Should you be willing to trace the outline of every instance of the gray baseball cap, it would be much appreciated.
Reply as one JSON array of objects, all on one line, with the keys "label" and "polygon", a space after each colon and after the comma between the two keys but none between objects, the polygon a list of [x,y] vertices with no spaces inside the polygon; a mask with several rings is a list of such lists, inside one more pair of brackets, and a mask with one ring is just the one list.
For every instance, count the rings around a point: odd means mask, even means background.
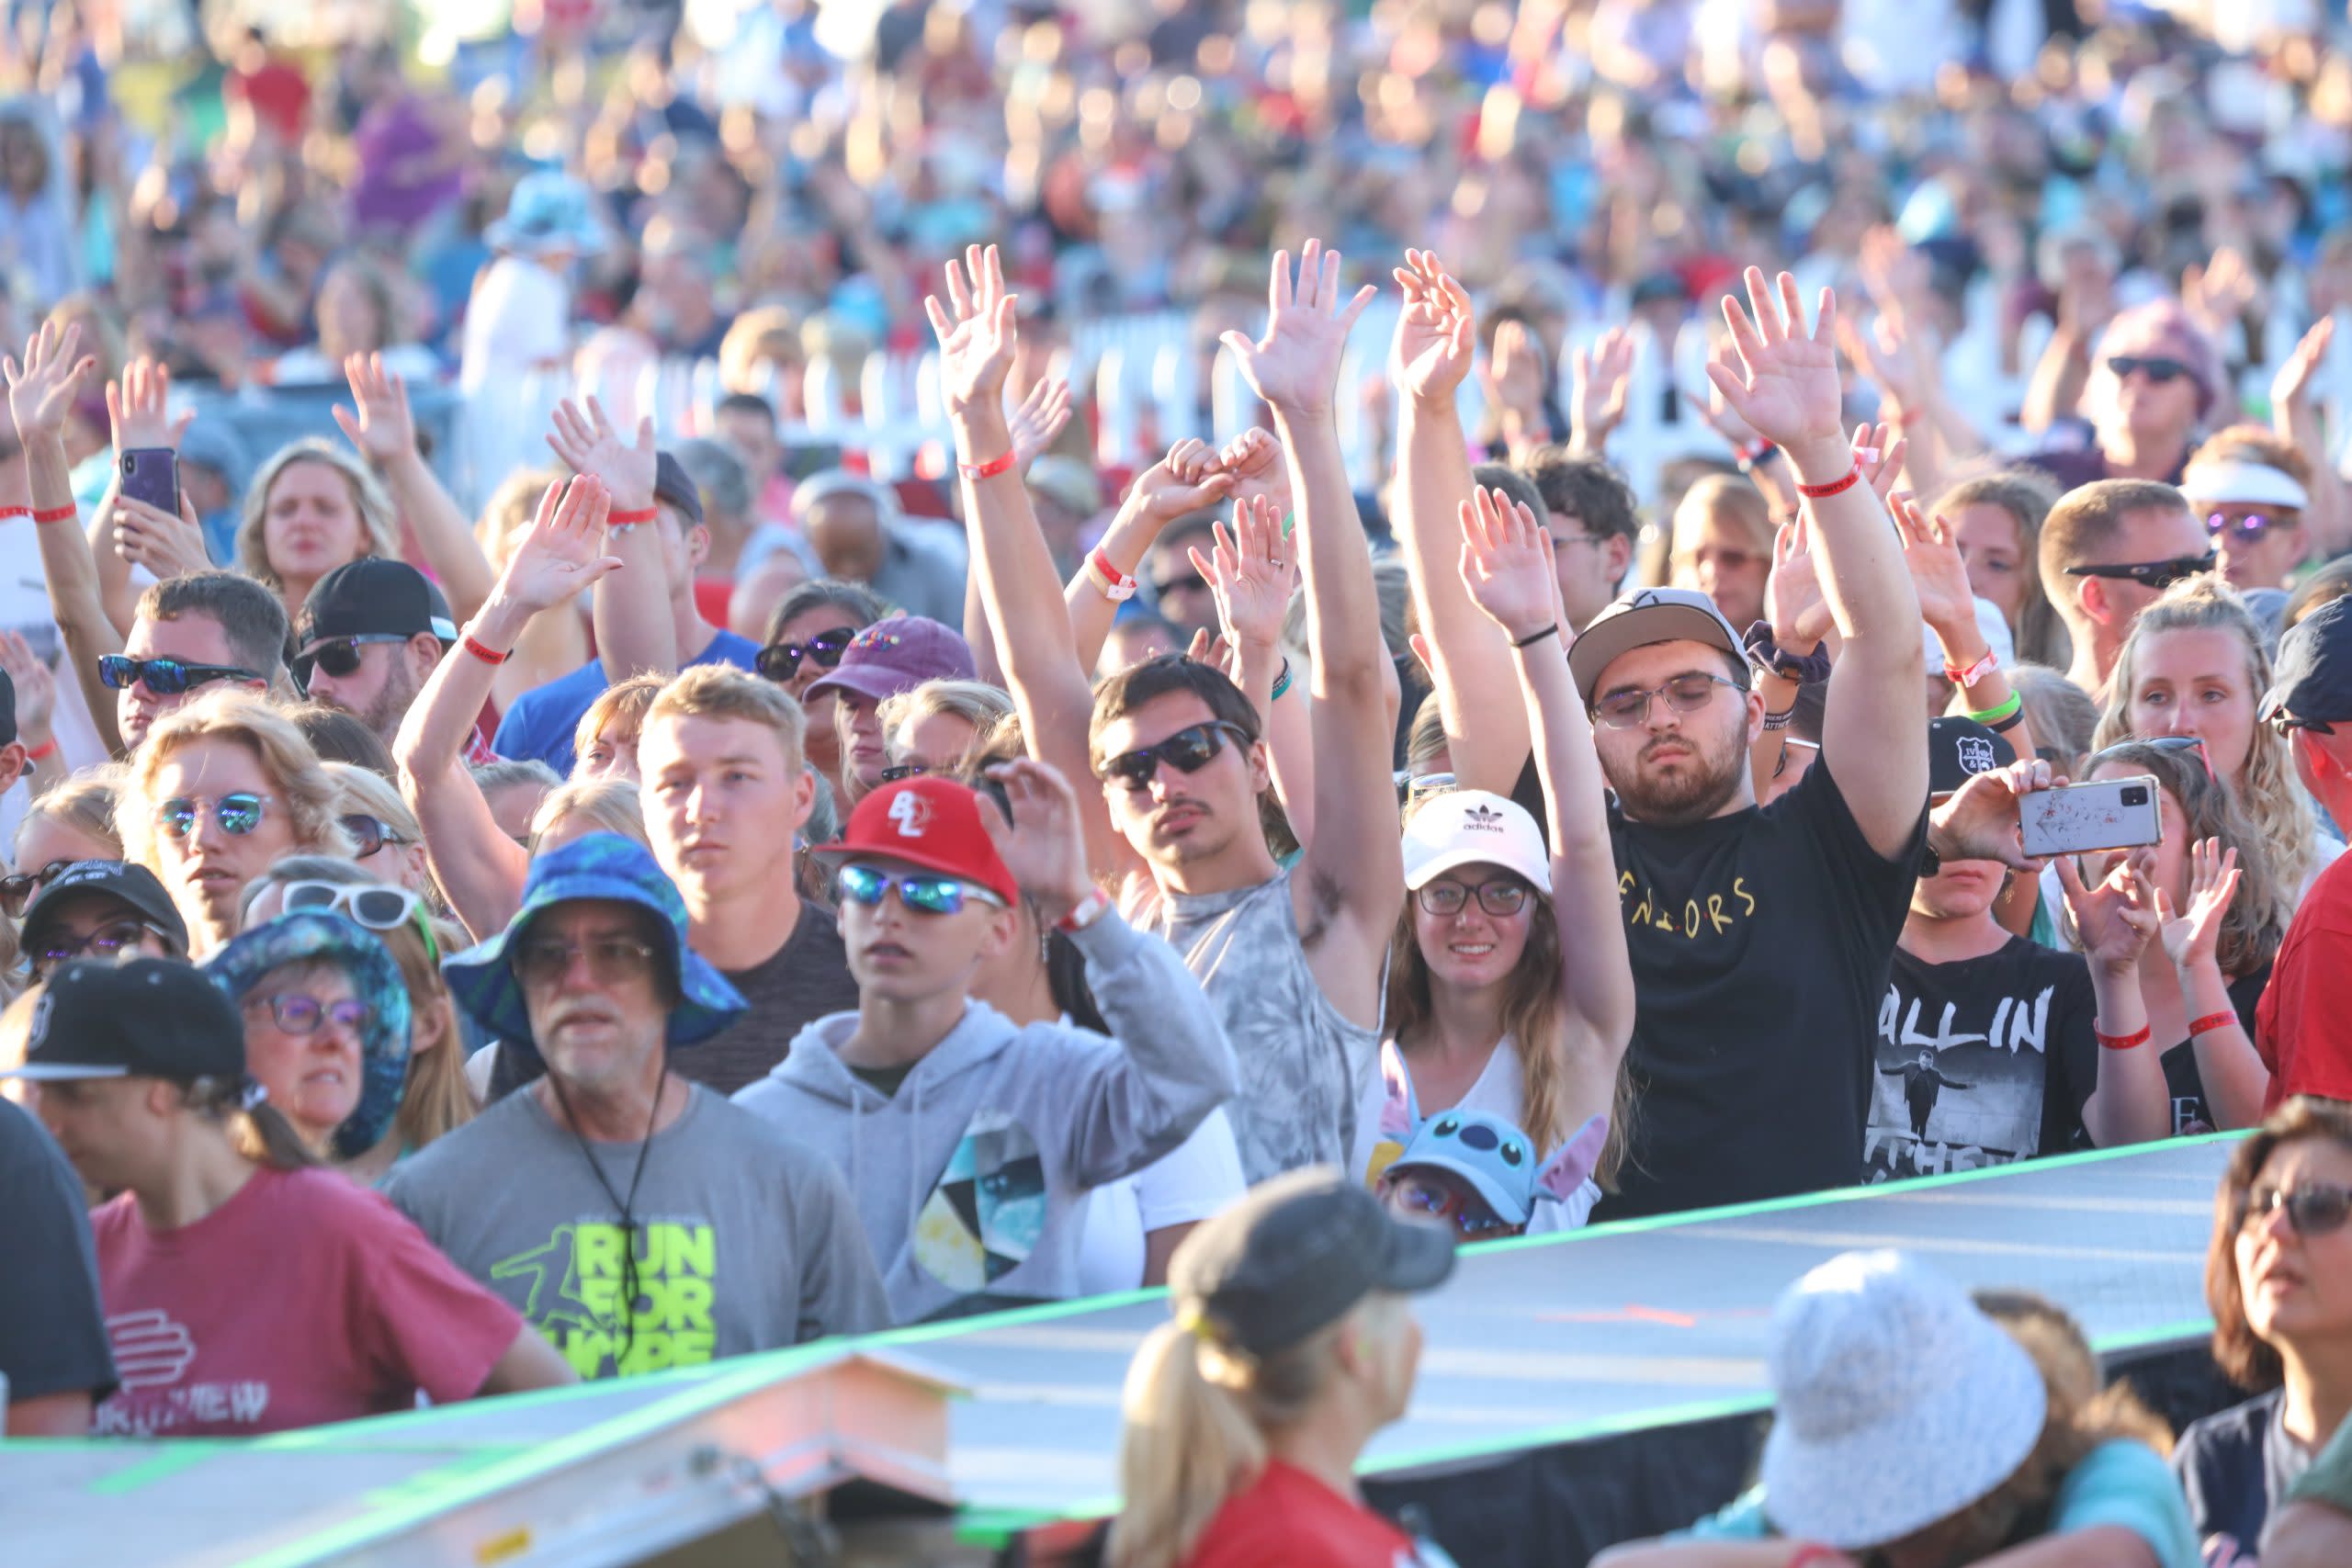
[{"label": "gray baseball cap", "polygon": [[1602,610],[1576,638],[1568,652],[1571,673],[1588,703],[1597,695],[1597,686],[1607,667],[1623,654],[1637,648],[1669,641],[1692,640],[1720,649],[1739,667],[1746,685],[1747,657],[1741,637],[1708,595],[1698,591],[1667,587],[1640,588],[1623,594]]}]

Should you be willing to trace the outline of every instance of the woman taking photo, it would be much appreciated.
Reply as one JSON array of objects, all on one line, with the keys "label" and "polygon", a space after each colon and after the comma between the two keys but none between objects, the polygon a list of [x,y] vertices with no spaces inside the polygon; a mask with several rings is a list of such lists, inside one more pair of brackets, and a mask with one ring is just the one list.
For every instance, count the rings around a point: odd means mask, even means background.
[{"label": "woman taking photo", "polygon": [[142,958],[121,965],[77,961],[47,982],[20,1076],[40,1080],[40,1114],[89,1187],[119,1194],[91,1213],[102,1295],[119,1349],[130,1336],[177,1349],[96,1407],[96,1431],[145,1437],[250,1436],[413,1408],[421,1393],[438,1403],[575,1382],[568,1364],[503,1302],[466,1278],[391,1207],[325,1170],[247,1073],[236,1007],[203,973],[172,961]]},{"label": "woman taking photo", "polygon": [[2203,741],[2206,756],[2267,849],[2271,869],[2292,911],[2321,871],[2344,852],[2342,842],[2323,834],[2292,767],[2286,740],[2274,729],[2257,721],[2258,704],[2271,684],[2271,662],[2262,635],[2239,593],[2211,573],[2177,583],[2138,616],[2120,652],[2094,746],[2106,748],[2126,739],[2190,735]]},{"label": "woman taking photo", "polygon": [[233,940],[202,966],[241,1010],[246,1044],[245,1066],[305,1144],[337,1167],[361,1166],[354,1178],[366,1182],[390,1166],[399,1148],[384,1151],[406,1090],[411,1023],[408,994],[393,957],[375,936],[341,914],[308,909],[258,924]]},{"label": "woman taking photo", "polygon": [[127,858],[149,867],[169,889],[189,929],[192,956],[201,961],[236,934],[245,885],[283,856],[300,852],[348,857],[356,847],[337,818],[337,785],[294,726],[265,700],[241,691],[216,689],[159,720],[138,753],[115,814]]},{"label": "woman taking photo", "polygon": [[2206,1269],[2206,1292],[2215,1326],[2211,1346],[2216,1364],[2241,1387],[2267,1391],[2241,1404],[2192,1423],[2182,1434],[2172,1461],[2211,1562],[2252,1561],[2270,1511],[2282,1502],[2281,1491],[2327,1443],[2352,1407],[2352,1359],[2343,1349],[2352,1334],[2352,1107],[2299,1097],[2283,1105],[2236,1147],[2220,1188]]},{"label": "woman taking photo", "polygon": [[[1402,1146],[1381,1133],[1388,1100],[1410,1099],[1424,1117],[1453,1108],[1492,1114],[1526,1132],[1539,1163],[1594,1114],[1622,1128],[1622,1062],[1633,1024],[1633,986],[1596,746],[1556,633],[1557,597],[1550,536],[1527,508],[1484,490],[1460,507],[1465,542],[1460,572],[1471,599],[1511,640],[1552,836],[1548,850],[1531,815],[1510,801],[1480,792],[1444,792],[1423,800],[1405,829],[1406,901],[1394,946],[1385,1013],[1394,1035],[1383,1052],[1396,1084],[1374,1083],[1359,1112],[1353,1175],[1372,1183]],[[1599,1187],[1587,1183],[1578,1201],[1544,1206],[1537,1229],[1573,1228],[1599,1198]],[[1615,1163],[1606,1155],[1597,1174],[1606,1180]]]},{"label": "woman taking photo", "polygon": [[397,964],[409,1004],[408,1063],[403,1091],[390,1130],[370,1150],[342,1166],[345,1174],[364,1184],[376,1183],[397,1163],[471,1119],[479,1105],[465,1073],[464,1050],[458,1015],[438,967],[441,956],[463,942],[456,925],[435,920],[423,898],[411,889],[388,886],[351,862],[297,855],[278,863],[248,888],[244,919],[249,930],[265,926],[289,913],[311,911],[339,914],[369,932],[387,949]]}]

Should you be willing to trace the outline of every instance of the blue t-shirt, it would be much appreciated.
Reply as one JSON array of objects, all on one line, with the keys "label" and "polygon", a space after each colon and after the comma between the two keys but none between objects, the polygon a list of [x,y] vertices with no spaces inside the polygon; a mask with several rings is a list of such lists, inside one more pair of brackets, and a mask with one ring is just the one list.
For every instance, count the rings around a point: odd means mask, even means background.
[{"label": "blue t-shirt", "polygon": [[[540,760],[567,778],[574,764],[573,737],[580,718],[610,683],[601,661],[593,660],[578,669],[524,694],[503,715],[492,746],[501,758]],[[722,628],[689,665],[723,661],[749,671],[760,649],[747,639]]]}]

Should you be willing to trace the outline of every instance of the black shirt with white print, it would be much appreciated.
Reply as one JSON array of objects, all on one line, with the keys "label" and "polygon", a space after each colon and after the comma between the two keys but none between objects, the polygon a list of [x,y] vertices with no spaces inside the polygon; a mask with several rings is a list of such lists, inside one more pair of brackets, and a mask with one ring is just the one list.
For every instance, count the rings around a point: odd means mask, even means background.
[{"label": "black shirt with white print", "polygon": [[2082,1109],[2097,1086],[2096,1001],[2086,961],[2014,936],[1996,951],[1974,959],[1935,964],[1898,949],[1877,1021],[1874,1078],[1865,1149],[1865,1180],[1871,1182],[1979,1168],[2083,1146]]},{"label": "black shirt with white print", "polygon": [[[2217,1131],[2196,1061],[2193,1042],[2185,1038],[2162,1050],[2162,1064],[2171,1099],[2171,1134],[2177,1136]],[[2255,1037],[2256,1011],[2273,967],[2267,963],[2258,969],[2228,984],[2227,992],[2233,1010],[2249,1041]]]}]

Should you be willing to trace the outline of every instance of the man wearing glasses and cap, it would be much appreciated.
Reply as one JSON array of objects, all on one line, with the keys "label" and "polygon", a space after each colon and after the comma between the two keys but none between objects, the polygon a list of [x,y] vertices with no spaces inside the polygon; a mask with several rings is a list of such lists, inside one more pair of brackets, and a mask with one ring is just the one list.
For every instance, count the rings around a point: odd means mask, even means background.
[{"label": "man wearing glasses and cap", "polygon": [[[405,715],[442,655],[457,642],[458,631],[441,591],[413,567],[395,559],[366,556],[320,578],[308,595],[295,629],[299,649],[291,666],[296,680],[312,700],[355,715],[390,748]],[[489,761],[487,748],[469,761]]]},{"label": "man wearing glasses and cap", "polygon": [[[2340,858],[2320,875],[2295,911],[2257,1010],[2255,1047],[2271,1074],[2265,1111],[2298,1093],[2352,1101],[2352,999],[2344,980],[2352,968],[2352,855]],[[2352,599],[2337,599],[2311,613],[2282,637],[2272,687],[2261,702],[2260,717],[2286,735],[2299,778],[2337,826],[2352,822]]]},{"label": "man wearing glasses and cap", "polygon": [[161,882],[143,865],[123,862],[86,861],[64,866],[47,881],[24,914],[19,946],[29,965],[31,978],[38,982],[61,964],[83,957],[116,962],[140,956],[186,959],[189,946],[186,923]]},{"label": "man wearing glasses and cap", "polygon": [[2045,592],[2066,626],[2074,654],[2067,678],[2096,700],[2103,700],[2114,665],[2138,615],[2174,582],[2214,569],[2219,558],[2203,526],[2192,516],[2184,495],[2169,484],[2140,479],[2106,479],[2081,486],[2063,496],[2041,525],[2038,566]]}]

